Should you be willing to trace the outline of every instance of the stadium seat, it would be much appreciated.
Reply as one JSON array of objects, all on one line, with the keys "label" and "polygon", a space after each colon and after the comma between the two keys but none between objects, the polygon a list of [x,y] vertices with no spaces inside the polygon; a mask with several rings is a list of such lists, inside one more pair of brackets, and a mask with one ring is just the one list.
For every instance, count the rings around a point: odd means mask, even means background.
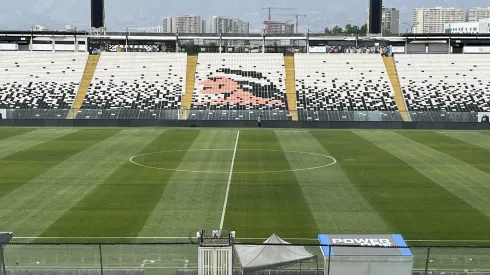
[{"label": "stadium seat", "polygon": [[[72,105],[74,101],[84,70],[88,55],[84,53],[16,52],[0,52],[0,108],[7,109],[34,109],[32,110],[18,110],[18,115],[22,114],[22,118],[62,118]],[[66,109],[61,111],[42,111],[50,109]]]},{"label": "stadium seat", "polygon": [[[170,118],[175,119],[181,104],[181,99],[184,92],[186,73],[186,54],[174,53],[137,53],[133,52],[123,53],[113,53],[103,52],[101,57],[88,92],[77,118],[124,118]],[[86,109],[95,110],[101,111],[90,111]],[[158,110],[169,110],[164,112]]]},{"label": "stadium seat", "polygon": [[420,111],[471,112],[475,112],[490,111],[490,79],[489,75],[490,67],[490,55],[479,54],[475,55],[414,55],[397,55],[396,60],[396,65],[400,78],[400,82],[408,110],[414,112]]},{"label": "stadium seat", "polygon": [[189,119],[255,119],[261,113],[267,116],[263,119],[280,119],[285,121],[288,117],[285,87],[285,73],[283,56],[279,54],[211,54],[205,53],[199,55],[197,67],[192,109]]},{"label": "stadium seat", "polygon": [[[394,92],[391,85],[383,61],[379,55],[363,55],[341,54],[332,55],[318,54],[295,54],[295,68],[297,99],[297,108],[301,120],[358,120],[352,111],[372,111],[389,112],[398,111],[394,98]],[[336,113],[337,119],[325,117],[321,118],[319,114],[328,115],[323,111],[330,111],[330,114]],[[363,118],[367,113],[359,113]],[[311,114],[316,114],[313,119]]]}]

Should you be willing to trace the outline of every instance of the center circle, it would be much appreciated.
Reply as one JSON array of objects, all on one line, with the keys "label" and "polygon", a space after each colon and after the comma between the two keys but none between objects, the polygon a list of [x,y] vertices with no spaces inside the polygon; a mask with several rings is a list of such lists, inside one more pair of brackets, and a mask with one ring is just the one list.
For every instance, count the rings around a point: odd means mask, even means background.
[{"label": "center circle", "polygon": [[[233,174],[250,174],[273,173],[289,172],[300,171],[313,170],[331,166],[337,163],[337,160],[333,157],[322,154],[306,152],[298,151],[270,150],[266,149],[237,149],[236,152],[245,151],[254,151],[273,152],[277,152],[308,155],[315,156],[324,159],[325,163],[317,166],[293,169],[264,171],[233,171]],[[188,150],[170,150],[154,152],[140,154],[133,156],[129,159],[132,164],[143,167],[152,169],[172,171],[180,172],[197,173],[229,174],[231,171],[211,171],[205,170],[201,171],[191,170],[176,169],[170,168],[158,167],[144,164],[137,161],[138,158],[143,156],[159,154],[166,153],[189,152],[196,151],[234,151],[234,149],[190,149]]]}]

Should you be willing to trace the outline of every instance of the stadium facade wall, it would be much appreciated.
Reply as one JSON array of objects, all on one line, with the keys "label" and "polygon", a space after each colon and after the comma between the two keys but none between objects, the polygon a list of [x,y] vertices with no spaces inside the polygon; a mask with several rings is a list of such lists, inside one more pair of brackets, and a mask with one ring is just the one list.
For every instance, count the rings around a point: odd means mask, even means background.
[{"label": "stadium facade wall", "polygon": [[[102,119],[96,120],[86,120],[82,119],[72,120],[61,119],[45,120],[40,119],[36,120],[25,120],[5,119],[0,121],[0,126],[21,127],[219,127],[252,128],[257,127],[257,121],[228,121],[198,120],[194,121],[188,120],[127,120],[123,119],[111,120],[106,120]],[[334,121],[330,122],[312,121],[263,121],[262,128],[294,128],[317,129],[442,129],[465,130],[490,130],[490,123],[442,122],[382,122],[378,121],[342,122]]]}]

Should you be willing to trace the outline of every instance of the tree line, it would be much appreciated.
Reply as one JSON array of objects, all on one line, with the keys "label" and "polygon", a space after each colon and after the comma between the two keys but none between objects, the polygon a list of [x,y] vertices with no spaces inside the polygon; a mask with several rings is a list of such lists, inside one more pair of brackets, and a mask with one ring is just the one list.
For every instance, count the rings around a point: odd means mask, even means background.
[{"label": "tree line", "polygon": [[365,35],[367,32],[367,24],[360,26],[348,24],[343,28],[340,26],[336,25],[332,28],[326,27],[324,30],[325,34],[331,35],[350,34],[354,34]]},{"label": "tree line", "polygon": [[[327,27],[324,29],[324,33],[328,35],[366,35],[367,33],[367,24],[364,24],[360,26],[349,24],[348,24],[343,28],[340,26],[336,25],[332,28]],[[387,29],[383,29],[383,34],[389,34],[392,32],[391,31]]]}]

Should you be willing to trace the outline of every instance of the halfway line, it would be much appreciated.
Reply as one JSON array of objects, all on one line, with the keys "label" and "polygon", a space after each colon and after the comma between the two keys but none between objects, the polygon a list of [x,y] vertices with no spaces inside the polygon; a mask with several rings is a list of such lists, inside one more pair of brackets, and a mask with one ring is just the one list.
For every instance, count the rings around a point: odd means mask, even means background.
[{"label": "halfway line", "polygon": [[226,191],[225,198],[222,213],[221,220],[219,230],[221,231],[223,228],[224,221],[226,210],[229,193],[232,176],[235,159],[237,148],[238,143],[239,139],[240,131],[238,131],[237,134],[236,141],[233,153],[229,176]]}]

